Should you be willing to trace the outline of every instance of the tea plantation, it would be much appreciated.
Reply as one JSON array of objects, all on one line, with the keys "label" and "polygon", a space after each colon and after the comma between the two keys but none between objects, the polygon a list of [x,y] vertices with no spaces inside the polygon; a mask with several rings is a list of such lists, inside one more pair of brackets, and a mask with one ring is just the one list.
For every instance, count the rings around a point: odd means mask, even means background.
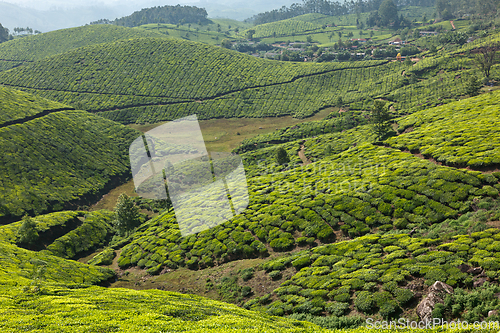
[{"label": "tea plantation", "polygon": [[0,92],[5,99],[2,99],[4,125],[0,129],[0,145],[2,149],[0,160],[0,184],[1,189],[0,200],[0,218],[4,224],[27,213],[36,214],[54,210],[60,210],[72,203],[74,207],[87,204],[99,198],[99,193],[119,179],[128,177],[130,173],[128,154],[129,144],[139,135],[136,131],[83,111],[79,111],[23,93],[0,87]]},{"label": "tea plantation", "polygon": [[419,112],[404,118],[398,121],[398,132],[405,133],[386,141],[390,146],[400,149],[405,149],[423,154],[447,165],[463,167],[483,167],[500,165],[499,123],[500,113],[498,106],[500,95],[497,91],[477,97],[435,108],[425,112]]},{"label": "tea plantation", "polygon": [[[385,60],[304,63],[272,61],[197,42],[166,38],[169,29],[191,34],[191,27],[154,24],[135,29],[106,25],[93,25],[20,38],[0,44],[0,289],[0,332],[372,332],[405,332],[410,330],[369,329],[365,320],[419,320],[416,308],[437,280],[449,284],[455,292],[444,296],[432,310],[432,317],[448,320],[500,321],[500,170],[499,116],[500,90],[482,85],[478,97],[468,97],[470,75],[478,75],[476,49],[500,40],[492,20],[487,32],[472,35],[477,39],[463,45],[447,45],[438,50],[428,39],[418,38],[426,48],[414,63]],[[198,211],[220,216],[222,209],[209,204],[222,202],[220,193],[191,194],[185,211],[171,209],[169,200],[157,201],[136,196],[130,177],[129,146],[141,133],[131,127],[148,131],[153,124],[195,114],[202,120],[225,118],[266,118],[274,131],[250,137],[244,130],[240,146],[231,145],[244,163],[249,197],[247,208],[234,205],[245,191],[230,191],[231,211],[240,213],[223,223],[197,233]],[[351,14],[340,17],[311,14],[253,27],[255,39],[331,33],[351,28],[371,14]],[[162,175],[174,191],[192,189],[191,178],[207,183],[224,178],[240,162],[239,158],[215,159],[209,163],[214,174],[203,174],[199,167],[205,160],[190,160]],[[386,136],[377,138],[370,113],[375,100],[384,100],[389,111]],[[245,35],[246,23],[231,31],[231,21],[218,20],[202,32],[208,37]],[[305,118],[328,108],[334,110],[323,119],[277,129],[271,117],[286,116]],[[157,141],[157,149],[192,150],[189,142],[174,146]],[[411,12],[414,22],[432,11],[424,9]],[[180,228],[176,218],[181,212],[191,234]],[[498,65],[493,64],[490,83],[497,84]],[[110,208],[119,196],[115,211],[96,209],[103,203]],[[152,180],[143,183],[141,190],[152,192]],[[424,332],[455,332],[442,327]],[[464,30],[468,22],[456,21],[458,28]],[[122,191],[134,198],[124,202]],[[428,28],[453,24],[443,21]],[[462,332],[495,332],[471,329]]]},{"label": "tea plantation", "polygon": [[[14,87],[91,112],[98,112],[101,116],[123,123],[151,123],[173,119],[196,113],[200,119],[239,117],[258,117],[291,115],[298,118],[307,117],[324,108],[334,105],[339,97],[354,110],[365,110],[374,98],[384,98],[390,101],[396,113],[402,114],[449,102],[464,94],[465,76],[473,65],[471,59],[466,55],[456,54],[457,59],[450,65],[449,59],[440,54],[426,58],[422,64],[408,67],[400,63],[384,61],[369,61],[330,63],[298,63],[282,62],[259,59],[230,50],[188,41],[151,38],[141,38],[84,47],[47,59],[43,59],[0,74],[0,83]],[[409,84],[408,77],[414,74],[417,78],[416,82]]]},{"label": "tea plantation", "polygon": [[112,25],[91,25],[79,27],[58,30],[14,40],[0,44],[0,71],[17,67],[21,65],[75,49],[83,46],[113,42],[119,40],[124,40],[133,38],[150,37],[162,38],[164,36],[154,31],[149,31],[138,29],[133,29]]}]

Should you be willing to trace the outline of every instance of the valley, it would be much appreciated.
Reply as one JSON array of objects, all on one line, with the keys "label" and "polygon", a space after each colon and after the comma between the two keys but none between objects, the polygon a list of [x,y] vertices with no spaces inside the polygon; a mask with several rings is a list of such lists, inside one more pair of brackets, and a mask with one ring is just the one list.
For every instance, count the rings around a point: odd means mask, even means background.
[{"label": "valley", "polygon": [[[369,321],[438,320],[494,323],[500,321],[500,123],[499,20],[496,10],[461,2],[419,1],[407,3],[364,1],[354,4],[310,0],[250,17],[246,22],[207,17],[203,9],[188,6],[154,7],[114,21],[104,19],[84,26],[0,40],[0,330],[46,332],[371,332]],[[195,114],[208,156],[183,132],[176,143],[155,136],[153,129]],[[168,154],[200,157],[171,165]],[[223,184],[224,194],[195,184]],[[242,179],[236,179],[232,163],[240,158]],[[133,183],[150,170],[141,193]],[[497,332],[498,328],[469,328],[463,332]],[[390,327],[376,332],[408,332],[414,329]],[[438,326],[418,331],[451,332],[456,330]],[[131,171],[137,162],[146,161],[140,172]],[[225,153],[233,159],[218,159],[216,153]],[[226,200],[230,216],[223,215]],[[210,167],[207,179],[202,165]]]}]

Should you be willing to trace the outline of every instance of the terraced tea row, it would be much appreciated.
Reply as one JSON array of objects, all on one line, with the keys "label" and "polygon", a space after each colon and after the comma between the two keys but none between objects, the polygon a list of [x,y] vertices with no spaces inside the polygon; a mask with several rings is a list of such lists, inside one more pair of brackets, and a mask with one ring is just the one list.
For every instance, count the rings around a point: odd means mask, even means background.
[{"label": "terraced tea row", "polygon": [[169,120],[196,113],[200,119],[227,117],[256,117],[290,115],[301,118],[311,115],[323,108],[334,105],[340,95],[346,105],[361,103],[377,97],[390,99],[398,113],[411,111],[425,100],[435,103],[443,103],[441,96],[456,98],[464,93],[463,82],[455,80],[453,73],[435,77],[423,77],[421,82],[408,85],[407,80],[401,73],[406,67],[402,64],[379,61],[332,63],[284,63],[257,59],[240,53],[192,42],[155,39],[138,39],[82,48],[0,74],[0,83],[17,87],[32,93],[82,109],[99,113],[104,117],[123,123],[150,123]]},{"label": "terraced tea row", "polygon": [[[408,305],[421,297],[421,290],[437,281],[442,281],[454,287],[478,287],[488,281],[497,281],[500,261],[497,255],[500,243],[500,235],[497,227],[468,235],[454,236],[451,242],[440,239],[418,238],[411,237],[407,234],[387,235],[367,235],[354,240],[319,247],[267,262],[263,266],[270,276],[278,276],[288,267],[295,267],[296,273],[270,294],[261,299],[279,298],[269,305],[263,306],[260,298],[255,298],[246,303],[245,307],[253,309],[266,309],[270,314],[279,315],[295,313],[306,313],[317,315],[327,312],[332,316],[344,316],[355,310],[371,318],[376,314],[386,319],[399,317],[403,309],[408,310]],[[485,320],[488,312],[499,308],[492,303],[487,309],[467,305],[468,311],[462,312],[464,308],[446,316],[447,320],[460,318],[469,322]],[[472,267],[481,267],[484,271],[479,278],[472,270]]]},{"label": "terraced tea row", "polygon": [[[1,189],[0,202],[0,217],[4,223],[28,213],[35,214],[53,210],[60,210],[68,206],[70,202],[84,204],[94,201],[105,188],[130,174],[128,152],[129,144],[140,134],[129,128],[81,111],[70,110],[53,113],[17,124],[0,128],[0,140],[3,154],[0,158],[1,171],[0,178]],[[3,95],[13,99],[2,100],[11,118],[22,117],[39,111],[40,105],[35,97],[1,88]],[[23,108],[15,108],[19,100],[18,96],[25,98]],[[49,105],[59,105],[46,101],[41,101]],[[31,104],[30,99],[36,102]]]},{"label": "terraced tea row", "polygon": [[425,157],[431,157],[438,161],[450,165],[463,167],[468,166],[477,168],[500,165],[499,119],[500,113],[498,106],[500,99],[500,92],[493,92],[458,102],[452,103],[408,116],[398,121],[399,126],[398,130],[405,133],[387,140],[387,144],[393,147],[422,153]]},{"label": "terraced tea row", "polygon": [[29,36],[0,44],[0,71],[14,68],[24,63],[28,63],[72,50],[80,47],[97,44],[114,42],[118,40],[125,40],[134,38],[151,37],[161,38],[165,36],[157,32],[138,29],[127,28],[111,25],[91,25],[73,28],[57,30],[33,36]]},{"label": "terraced tea row", "polygon": [[24,118],[35,116],[45,111],[50,111],[63,109],[67,109],[68,106],[23,92],[7,88],[1,87],[0,90],[0,108],[2,111],[0,115],[0,127],[20,121],[23,121]]},{"label": "terraced tea row", "polygon": [[283,166],[272,165],[270,161],[263,161],[267,174],[259,176],[254,175],[249,180],[250,203],[248,209],[230,222],[188,237],[182,238],[172,214],[166,213],[148,223],[148,228],[136,234],[132,242],[124,247],[118,262],[121,267],[133,265],[149,269],[149,273],[157,273],[164,267],[186,266],[191,268],[206,267],[241,258],[250,258],[265,255],[270,251],[284,251],[316,242],[330,243],[341,235],[354,238],[378,229],[386,231],[395,230],[409,231],[416,226],[433,224],[471,211],[473,198],[497,197],[500,186],[496,177],[475,172],[466,172],[438,166],[409,154],[368,144],[361,144],[356,147],[309,165],[288,170]]}]

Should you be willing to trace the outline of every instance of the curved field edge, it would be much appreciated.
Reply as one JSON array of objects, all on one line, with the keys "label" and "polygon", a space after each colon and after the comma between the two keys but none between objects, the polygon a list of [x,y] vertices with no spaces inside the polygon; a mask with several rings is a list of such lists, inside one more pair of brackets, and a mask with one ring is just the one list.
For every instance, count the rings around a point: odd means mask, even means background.
[{"label": "curved field edge", "polygon": [[413,114],[397,121],[399,126],[398,131],[402,134],[387,140],[386,144],[392,147],[421,154],[425,157],[431,158],[450,166],[479,168],[495,166],[500,168],[500,144],[498,131],[500,127],[498,104],[500,100],[500,92],[496,91],[478,96]]},{"label": "curved field edge", "polygon": [[308,332],[328,332],[313,324],[276,317],[242,309],[232,305],[195,296],[157,290],[139,291],[124,289],[108,289],[97,287],[91,287],[79,289],[66,289],[44,285],[42,294],[36,295],[23,293],[22,289],[0,286],[1,298],[0,317],[3,321],[0,325],[4,331],[16,331],[29,329],[41,332],[80,332],[92,330],[131,332],[184,331],[195,332]]},{"label": "curved field edge", "polygon": [[163,35],[154,31],[149,31],[141,29],[135,29],[111,25],[89,25],[78,27],[58,30],[14,40],[0,44],[0,63],[5,62],[13,62],[13,65],[24,62],[28,63],[85,46],[104,43],[114,42],[118,40],[145,37],[163,38]]},{"label": "curved field edge", "polygon": [[97,200],[103,192],[130,176],[128,153],[129,144],[140,134],[129,128],[83,111],[60,111],[18,124],[0,128],[0,141],[4,153],[0,158],[2,169],[0,176],[2,192],[0,196],[0,213],[3,223],[11,221],[27,213],[33,215],[88,204]]},{"label": "curved field edge", "polygon": [[68,106],[60,103],[43,98],[21,91],[12,89],[4,86],[0,86],[0,108],[2,111],[0,115],[0,128],[19,122],[24,122],[25,118],[34,117],[44,112],[51,112],[63,109],[68,109]]}]

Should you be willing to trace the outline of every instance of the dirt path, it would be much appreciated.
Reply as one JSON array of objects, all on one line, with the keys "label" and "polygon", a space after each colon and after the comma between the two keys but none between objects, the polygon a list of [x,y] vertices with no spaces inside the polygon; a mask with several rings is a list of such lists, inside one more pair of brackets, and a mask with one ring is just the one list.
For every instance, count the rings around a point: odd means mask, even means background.
[{"label": "dirt path", "polygon": [[453,21],[450,21],[450,23],[453,29],[456,29]]},{"label": "dirt path", "polygon": [[311,163],[312,163],[305,155],[305,146],[303,145],[301,145],[301,148],[298,153],[299,158],[302,160],[303,164],[303,165],[307,165]]}]

